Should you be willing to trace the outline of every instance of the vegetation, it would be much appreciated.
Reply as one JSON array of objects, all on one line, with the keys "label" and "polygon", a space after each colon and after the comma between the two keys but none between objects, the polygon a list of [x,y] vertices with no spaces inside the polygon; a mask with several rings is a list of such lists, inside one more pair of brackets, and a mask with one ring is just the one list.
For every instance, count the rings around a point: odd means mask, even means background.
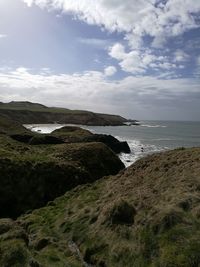
[{"label": "vegetation", "polygon": [[9,103],[4,103],[0,102],[0,110],[1,114],[5,115],[11,119],[23,124],[34,123],[55,123],[53,122],[62,123],[82,124],[87,125],[123,125],[127,120],[121,116],[105,114],[94,113],[89,111],[75,110],[71,110],[63,108],[51,107],[47,107],[43,105],[36,103],[26,102],[28,101],[21,102],[13,101]]},{"label": "vegetation", "polygon": [[127,142],[122,142],[110,135],[98,134],[93,134],[87,130],[76,127],[71,126],[66,126],[52,132],[52,135],[66,142],[72,143],[77,142],[99,142],[103,143],[108,146],[111,150],[118,154],[122,152],[127,153],[131,153],[130,148]]},{"label": "vegetation", "polygon": [[20,133],[24,133],[24,134],[28,132],[25,127],[24,127],[19,123],[11,119],[5,115],[0,114],[0,134],[11,134],[16,133],[14,134]]},{"label": "vegetation", "polygon": [[[0,217],[10,217],[14,218],[28,210],[44,206],[48,201],[52,200],[78,185],[92,182],[106,175],[117,173],[124,168],[124,164],[119,159],[108,147],[101,143],[79,143],[67,144],[62,140],[57,137],[49,135],[34,134],[19,124],[0,116],[0,130],[1,128],[0,140]],[[83,132],[80,128],[78,131]]]},{"label": "vegetation", "polygon": [[[127,169],[114,153],[104,143],[69,143],[73,138],[77,139],[92,135],[88,131],[73,127],[55,131],[52,136],[48,135],[33,134],[18,123],[10,119],[5,115],[0,115],[0,217],[11,217],[15,219],[7,218],[0,219],[0,267],[79,267],[83,266],[120,267],[200,267],[200,148],[186,149],[182,148],[149,156],[138,161]],[[39,209],[32,209],[43,206]]]},{"label": "vegetation", "polygon": [[94,135],[91,132],[85,129],[79,128],[81,127],[70,126],[66,126],[52,132],[52,136],[53,135],[57,137],[62,139],[63,141],[71,143],[72,142],[82,142],[85,137],[88,137]]},{"label": "vegetation", "polygon": [[6,228],[4,219],[0,221],[0,266],[40,266],[44,267],[67,266],[111,266],[120,267],[124,266],[139,267],[198,267],[200,263],[200,183],[199,174],[200,148],[183,149],[152,155],[140,160],[127,169],[122,171],[118,175],[105,177],[93,183],[77,187],[51,202],[47,206],[20,217],[15,221],[10,221]]}]

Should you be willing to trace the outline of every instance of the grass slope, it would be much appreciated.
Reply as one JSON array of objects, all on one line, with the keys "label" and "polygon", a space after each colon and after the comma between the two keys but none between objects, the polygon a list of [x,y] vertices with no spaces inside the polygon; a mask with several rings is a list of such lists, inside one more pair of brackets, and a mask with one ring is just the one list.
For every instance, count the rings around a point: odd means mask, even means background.
[{"label": "grass slope", "polygon": [[122,117],[117,115],[113,115],[96,113],[88,111],[76,110],[71,110],[63,108],[53,107],[47,107],[43,105],[37,103],[33,103],[25,101],[19,102],[13,101],[9,103],[4,103],[0,102],[0,113],[5,115],[21,123],[52,123],[56,122],[61,123],[72,123],[76,124],[97,125],[124,125],[122,124],[128,120]]},{"label": "grass slope", "polygon": [[[60,138],[53,136],[34,133],[26,129],[18,123],[9,119],[5,116],[0,115],[0,208],[0,217],[10,217],[15,218],[28,210],[44,206],[48,201],[52,200],[78,185],[92,182],[106,175],[115,174],[125,167],[120,160],[108,147],[101,143],[64,143]],[[83,136],[91,133],[77,127],[73,127],[64,132],[68,137],[77,139]]]},{"label": "grass slope", "polygon": [[34,211],[19,218],[15,221],[0,220],[0,266],[27,266],[58,267],[73,266],[146,267],[199,267],[200,261],[200,148],[182,149],[152,155],[140,160],[127,169],[114,176],[106,177],[92,184],[78,187],[52,202],[46,207]]},{"label": "grass slope", "polygon": [[15,134],[20,133],[28,133],[29,131],[19,123],[9,118],[8,116],[0,114],[0,134],[10,134],[17,133]]}]

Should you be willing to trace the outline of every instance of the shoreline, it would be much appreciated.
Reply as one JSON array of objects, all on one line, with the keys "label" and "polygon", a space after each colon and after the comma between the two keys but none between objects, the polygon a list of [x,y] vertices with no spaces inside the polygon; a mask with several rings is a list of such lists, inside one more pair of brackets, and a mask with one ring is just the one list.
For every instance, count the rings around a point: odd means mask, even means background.
[{"label": "shoreline", "polygon": [[[131,154],[123,153],[118,154],[118,156],[124,164],[126,168],[137,161],[138,160],[144,157],[153,153],[157,153],[168,149],[163,149],[151,148],[151,147],[141,143],[140,140],[134,139],[130,140],[120,136],[116,135],[114,135],[111,130],[111,133],[109,133],[122,142],[126,141],[128,144],[131,150]],[[34,132],[40,133],[43,134],[49,134],[53,132],[54,130],[59,129],[66,126],[72,126],[79,127],[83,129],[88,130],[94,134],[106,134],[108,133],[104,132],[106,126],[102,126],[98,126],[98,128],[101,127],[102,131],[99,131],[94,129],[95,127],[85,125],[65,124],[60,124],[54,123],[56,124],[24,124],[24,127]],[[116,126],[107,126],[108,127],[118,127]],[[144,127],[142,124],[139,126]],[[130,127],[132,126],[127,126]]]}]

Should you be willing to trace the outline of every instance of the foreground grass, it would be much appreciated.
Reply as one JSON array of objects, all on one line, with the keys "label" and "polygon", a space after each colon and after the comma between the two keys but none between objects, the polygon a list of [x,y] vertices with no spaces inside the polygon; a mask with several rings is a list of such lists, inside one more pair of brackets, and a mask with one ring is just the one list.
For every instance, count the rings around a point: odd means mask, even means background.
[{"label": "foreground grass", "polygon": [[20,217],[14,222],[7,223],[5,228],[5,221],[0,221],[0,266],[42,266],[47,267],[62,266],[111,266],[120,267],[124,266],[137,267],[199,267],[200,261],[200,148],[177,150],[149,156],[140,160],[130,167],[117,175],[103,178],[90,185],[80,186],[68,192],[63,196],[50,203],[45,207]]}]

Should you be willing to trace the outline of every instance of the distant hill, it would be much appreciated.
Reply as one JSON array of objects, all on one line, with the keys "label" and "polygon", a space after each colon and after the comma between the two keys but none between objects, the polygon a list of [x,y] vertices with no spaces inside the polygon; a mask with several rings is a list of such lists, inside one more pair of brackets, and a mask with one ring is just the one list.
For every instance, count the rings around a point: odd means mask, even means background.
[{"label": "distant hill", "polygon": [[52,107],[48,107],[44,105],[38,103],[34,103],[26,101],[11,101],[13,102],[6,103],[0,102],[0,114],[8,117],[16,121],[24,124],[29,123],[64,123],[79,124],[90,125],[107,126],[111,125],[112,126],[117,126],[124,125],[127,121],[127,119],[117,115],[103,114],[80,110],[71,110],[64,108]]},{"label": "distant hill", "polygon": [[0,108],[17,109],[25,109],[23,108],[30,109],[35,109],[33,110],[42,109],[46,109],[47,107],[41,104],[29,102],[27,101],[12,101],[8,103],[6,103],[0,102]]}]

